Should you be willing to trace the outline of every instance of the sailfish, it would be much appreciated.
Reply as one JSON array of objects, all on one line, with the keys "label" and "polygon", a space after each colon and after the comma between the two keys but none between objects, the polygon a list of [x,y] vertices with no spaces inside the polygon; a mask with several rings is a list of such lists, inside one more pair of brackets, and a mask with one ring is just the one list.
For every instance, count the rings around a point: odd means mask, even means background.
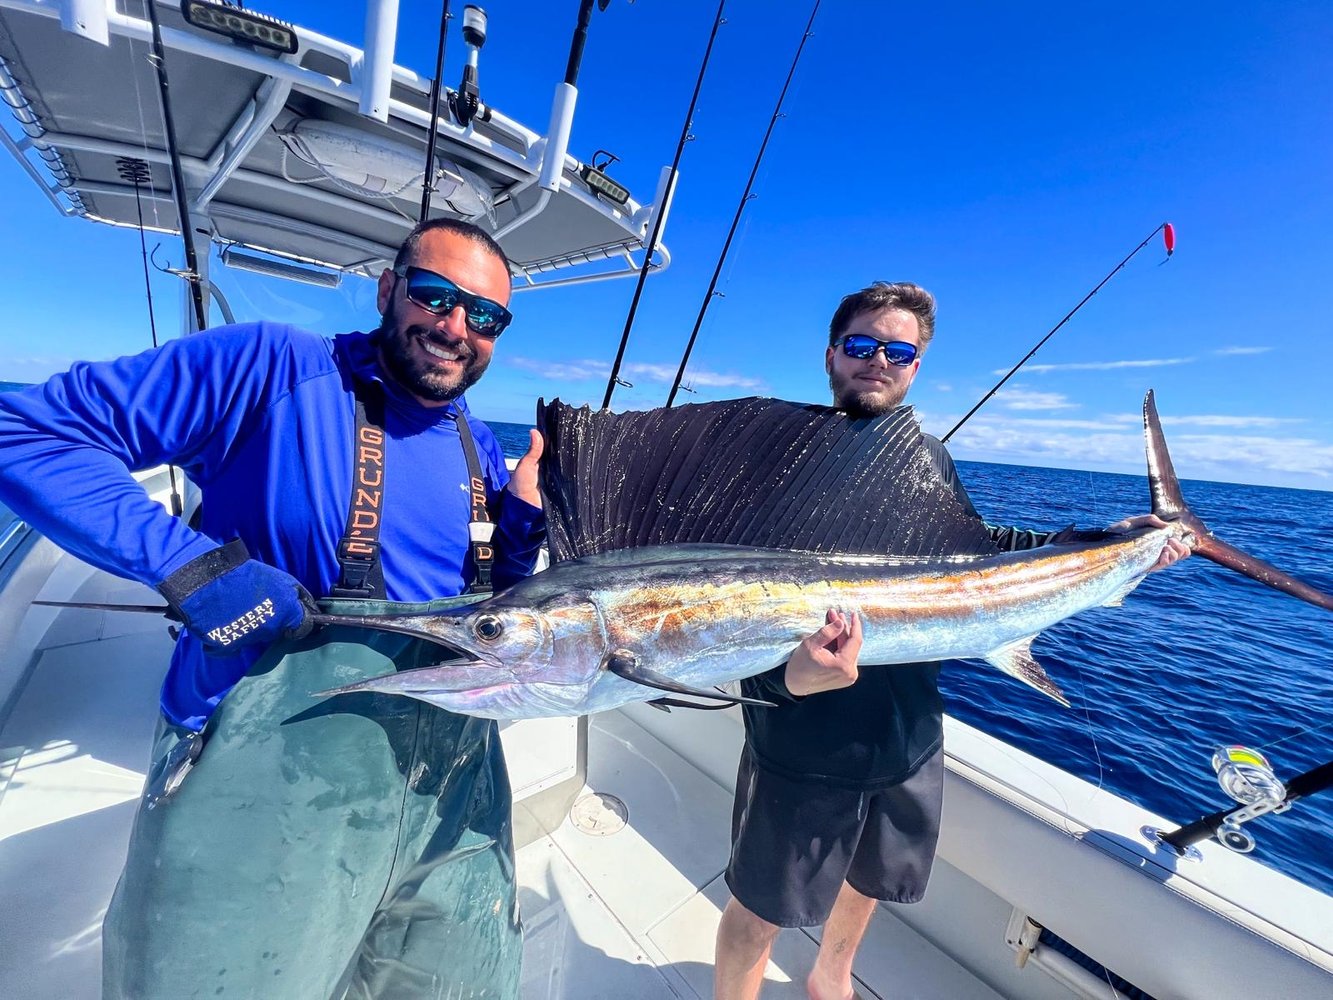
[{"label": "sailfish", "polygon": [[1083,609],[1120,604],[1156,563],[1169,539],[1178,538],[1193,552],[1330,611],[1333,597],[1216,538],[1184,503],[1150,390],[1143,411],[1152,510],[1166,525],[1122,532],[1062,533],[1036,550],[1000,553],[983,523],[944,482],[910,405],[875,418],[854,418],[834,408],[755,398],[620,414],[539,403],[538,425],[548,440],[540,475],[547,516],[552,567],[476,604],[444,613],[396,616],[322,615],[322,621],[405,633],[438,642],[462,654],[461,660],[348,684],[317,695],[373,690],[416,698],[458,712],[499,719],[587,714],[670,693],[725,700],[717,686],[780,666],[803,638],[822,626],[829,608],[862,617],[864,640],[859,660],[875,669],[935,659],[982,659],[1067,706],[1069,702],[1030,651],[1039,633]]}]

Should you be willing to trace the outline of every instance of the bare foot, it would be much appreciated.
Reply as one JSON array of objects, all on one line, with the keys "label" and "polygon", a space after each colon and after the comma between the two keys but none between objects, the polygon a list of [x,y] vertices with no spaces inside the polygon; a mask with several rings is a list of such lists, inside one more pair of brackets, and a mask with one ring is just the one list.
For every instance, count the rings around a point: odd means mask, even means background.
[{"label": "bare foot", "polygon": [[835,982],[826,981],[817,968],[811,972],[807,979],[807,993],[810,1000],[864,1000],[849,983],[845,987]]}]

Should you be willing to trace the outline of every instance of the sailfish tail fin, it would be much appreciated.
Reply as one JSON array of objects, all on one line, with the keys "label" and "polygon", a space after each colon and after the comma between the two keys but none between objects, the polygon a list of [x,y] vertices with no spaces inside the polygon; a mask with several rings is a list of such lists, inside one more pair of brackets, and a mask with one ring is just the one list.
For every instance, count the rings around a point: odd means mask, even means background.
[{"label": "sailfish tail fin", "polygon": [[1183,540],[1197,554],[1273,588],[1325,609],[1333,610],[1333,595],[1323,592],[1271,565],[1215,537],[1203,522],[1185,503],[1166,444],[1155,404],[1154,393],[1149,389],[1144,401],[1143,411],[1149,481],[1154,513],[1166,521],[1178,521],[1184,529]]}]

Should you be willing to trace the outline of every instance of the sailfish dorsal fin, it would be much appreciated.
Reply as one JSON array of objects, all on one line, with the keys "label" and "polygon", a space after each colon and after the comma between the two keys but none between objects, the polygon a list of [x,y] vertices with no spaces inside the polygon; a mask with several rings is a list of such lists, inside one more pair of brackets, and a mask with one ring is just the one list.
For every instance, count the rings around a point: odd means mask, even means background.
[{"label": "sailfish dorsal fin", "polygon": [[559,561],[611,550],[681,543],[716,543],[824,552],[922,557],[994,554],[997,550],[985,527],[944,482],[911,407],[902,407],[879,417],[858,419],[832,408],[765,398],[749,398],[621,413],[573,407],[558,401],[539,403],[537,425],[547,439],[540,472],[552,559]]}]

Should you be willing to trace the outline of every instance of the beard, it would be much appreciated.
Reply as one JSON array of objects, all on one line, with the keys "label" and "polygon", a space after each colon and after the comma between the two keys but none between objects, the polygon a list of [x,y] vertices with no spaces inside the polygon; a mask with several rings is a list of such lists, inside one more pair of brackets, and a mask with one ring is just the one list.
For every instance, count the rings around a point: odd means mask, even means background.
[{"label": "beard", "polygon": [[864,390],[852,387],[851,382],[830,371],[828,380],[834,406],[845,411],[853,418],[871,418],[881,416],[900,406],[905,398],[910,384],[899,385],[886,383],[879,390]]},{"label": "beard", "polygon": [[411,348],[412,341],[418,337],[438,346],[444,347],[432,339],[432,331],[429,326],[418,324],[402,327],[399,321],[397,304],[395,300],[384,316],[377,335],[381,356],[390,376],[401,386],[418,398],[441,402],[453,401],[478,381],[487,369],[489,359],[481,360],[472,346],[464,340],[447,348],[460,356],[463,366],[461,373],[440,371],[436,366],[413,355]]}]

